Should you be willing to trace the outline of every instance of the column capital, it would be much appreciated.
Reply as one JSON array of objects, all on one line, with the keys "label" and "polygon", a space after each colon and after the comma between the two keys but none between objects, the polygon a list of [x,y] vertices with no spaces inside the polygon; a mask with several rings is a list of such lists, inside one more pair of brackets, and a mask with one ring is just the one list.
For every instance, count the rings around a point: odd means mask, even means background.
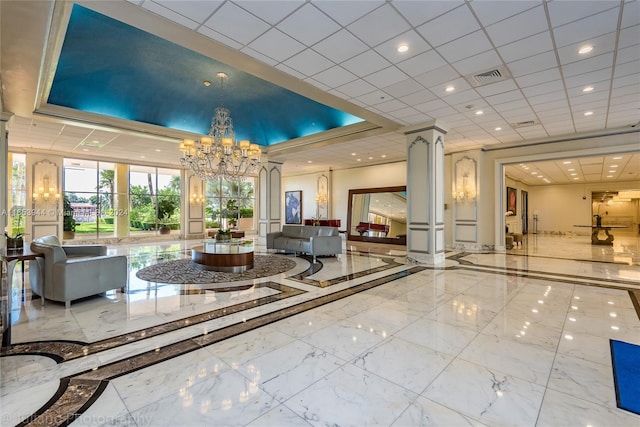
[{"label": "column capital", "polygon": [[436,120],[432,120],[419,124],[413,125],[402,128],[401,130],[405,135],[409,135],[419,133],[426,131],[435,131],[439,132],[443,134],[447,134],[447,128],[449,127],[442,123],[442,121]]}]

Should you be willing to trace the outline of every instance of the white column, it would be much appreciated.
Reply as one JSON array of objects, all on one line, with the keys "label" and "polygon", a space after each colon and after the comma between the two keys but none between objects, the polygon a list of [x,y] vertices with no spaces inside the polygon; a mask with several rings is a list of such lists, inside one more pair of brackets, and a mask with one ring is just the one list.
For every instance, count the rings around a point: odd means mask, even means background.
[{"label": "white column", "polygon": [[280,231],[282,221],[281,217],[282,207],[282,175],[281,171],[282,167],[282,163],[270,161],[263,156],[258,175],[258,193],[257,197],[258,225],[258,236],[265,237],[268,232]]},{"label": "white column", "polygon": [[433,265],[443,264],[445,260],[444,205],[444,137],[446,131],[437,125],[435,121],[426,125],[413,130],[404,131],[407,138],[407,194],[408,204],[407,227],[407,257],[409,261]]}]

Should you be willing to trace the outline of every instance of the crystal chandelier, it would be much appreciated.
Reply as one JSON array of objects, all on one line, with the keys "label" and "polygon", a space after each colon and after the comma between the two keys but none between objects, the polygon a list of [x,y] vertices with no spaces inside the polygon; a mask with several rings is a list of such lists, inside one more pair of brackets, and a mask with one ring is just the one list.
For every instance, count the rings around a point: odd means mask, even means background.
[{"label": "crystal chandelier", "polygon": [[[260,163],[261,149],[257,144],[252,144],[247,140],[236,141],[229,109],[224,108],[223,87],[224,79],[228,77],[226,73],[220,72],[216,76],[220,79],[221,91],[221,102],[220,107],[216,108],[211,123],[209,135],[201,137],[199,141],[192,139],[184,139],[180,146],[182,154],[181,163],[184,167],[191,169],[196,176],[203,180],[212,180],[220,178],[227,180],[242,180],[255,171]],[[209,82],[205,82],[206,87],[211,84]]]}]

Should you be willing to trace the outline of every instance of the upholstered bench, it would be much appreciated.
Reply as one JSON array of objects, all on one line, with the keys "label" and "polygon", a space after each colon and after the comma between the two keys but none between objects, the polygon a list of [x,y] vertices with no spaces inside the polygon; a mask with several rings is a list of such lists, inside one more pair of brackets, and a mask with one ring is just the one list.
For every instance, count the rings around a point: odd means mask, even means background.
[{"label": "upholstered bench", "polygon": [[521,243],[522,245],[523,235],[520,233],[512,233],[513,239],[513,243],[519,246]]}]

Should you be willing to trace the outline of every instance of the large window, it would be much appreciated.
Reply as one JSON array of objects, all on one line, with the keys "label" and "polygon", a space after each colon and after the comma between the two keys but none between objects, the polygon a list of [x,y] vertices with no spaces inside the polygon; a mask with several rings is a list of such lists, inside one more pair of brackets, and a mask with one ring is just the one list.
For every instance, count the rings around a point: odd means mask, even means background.
[{"label": "large window", "polygon": [[232,181],[228,181],[220,179],[208,181],[206,187],[206,224],[207,228],[231,228],[250,229],[253,225],[253,219],[255,199],[255,178],[247,178],[246,180]]},{"label": "large window", "polygon": [[129,187],[118,184],[116,176],[120,176],[126,166],[105,162],[75,159],[64,159],[64,186],[63,197],[72,210],[75,223],[75,238],[88,238],[118,236],[123,237],[123,227],[119,225],[120,221],[128,221],[124,228],[125,232],[140,234],[155,234],[167,230],[179,230],[180,218],[180,171],[176,170],[134,165],[129,166]]},{"label": "large window", "polygon": [[132,232],[152,232],[169,233],[180,228],[181,204],[181,183],[179,170],[158,168],[132,165],[130,169],[130,216]]},{"label": "large window", "polygon": [[8,202],[9,206],[6,231],[8,235],[14,237],[25,233],[26,209],[26,159],[24,154],[14,153],[10,153],[11,159],[10,165],[11,171],[11,175],[9,183],[9,193]]}]

